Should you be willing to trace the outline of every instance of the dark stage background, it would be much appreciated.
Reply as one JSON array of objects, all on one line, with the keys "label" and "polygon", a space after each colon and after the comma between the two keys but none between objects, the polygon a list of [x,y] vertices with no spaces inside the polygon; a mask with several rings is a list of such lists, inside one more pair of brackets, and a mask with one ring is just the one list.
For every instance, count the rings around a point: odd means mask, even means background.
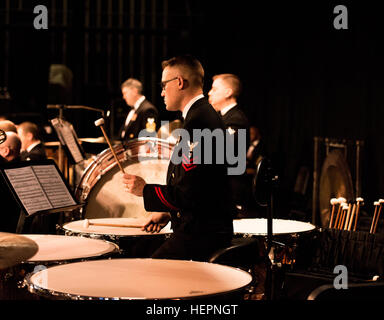
[{"label": "dark stage background", "polygon": [[[109,127],[111,136],[117,132],[126,112],[121,98],[120,85],[127,77],[137,77],[143,81],[145,94],[160,110],[163,120],[173,120],[177,115],[166,111],[160,95],[161,60],[183,53],[193,54],[202,61],[206,72],[205,93],[210,89],[212,75],[219,73],[236,73],[243,81],[242,107],[252,123],[261,129],[267,152],[278,170],[281,178],[279,216],[287,215],[293,198],[294,186],[300,168],[308,168],[312,180],[313,160],[313,140],[315,136],[351,140],[363,140],[361,196],[366,200],[367,210],[372,211],[372,202],[382,197],[384,192],[384,145],[382,128],[384,95],[383,58],[383,26],[382,11],[374,5],[362,2],[325,3],[321,1],[306,3],[296,2],[268,4],[248,1],[227,2],[223,1],[89,0],[36,1],[0,0],[0,43],[0,87],[7,87],[11,100],[2,99],[1,112],[16,122],[29,118],[43,124],[58,114],[55,110],[47,110],[46,104],[83,105],[112,111]],[[95,137],[101,135],[92,123],[101,115],[88,111],[65,111],[64,115],[74,126],[79,137]],[[49,80],[49,67],[53,64],[66,65],[73,73],[72,87],[60,91]],[[39,4],[47,5],[49,13],[48,30],[34,30],[33,25],[33,7]],[[336,30],[333,26],[334,6],[344,4],[348,10],[348,30]],[[311,198],[311,180],[304,195]],[[306,207],[308,215],[304,218],[311,219],[310,208]]]}]

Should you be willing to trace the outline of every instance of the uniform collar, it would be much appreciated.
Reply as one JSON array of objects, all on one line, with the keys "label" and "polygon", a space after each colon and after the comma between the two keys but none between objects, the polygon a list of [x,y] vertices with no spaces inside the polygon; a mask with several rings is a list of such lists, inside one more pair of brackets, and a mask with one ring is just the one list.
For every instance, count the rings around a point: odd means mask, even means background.
[{"label": "uniform collar", "polygon": [[32,149],[36,146],[42,142],[40,141],[38,141],[34,143],[29,146],[26,150],[27,152],[31,152]]},{"label": "uniform collar", "polygon": [[134,105],[134,109],[136,110],[140,107],[141,103],[145,100],[145,96],[141,96],[136,102]]},{"label": "uniform collar", "polygon": [[193,98],[188,102],[184,108],[182,113],[183,119],[185,119],[189,110],[194,103],[198,100],[205,97],[203,96],[205,95],[201,94]]},{"label": "uniform collar", "polygon": [[237,103],[232,103],[234,104],[231,104],[223,108],[220,112],[223,117],[226,113],[237,105]]}]

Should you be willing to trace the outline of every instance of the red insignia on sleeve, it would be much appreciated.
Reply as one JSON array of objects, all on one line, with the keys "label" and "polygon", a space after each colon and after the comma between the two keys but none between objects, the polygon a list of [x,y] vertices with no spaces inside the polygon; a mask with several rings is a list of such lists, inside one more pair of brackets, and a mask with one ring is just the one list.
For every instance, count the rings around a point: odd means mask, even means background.
[{"label": "red insignia on sleeve", "polygon": [[166,206],[172,210],[178,211],[179,209],[170,204],[165,198],[161,190],[161,188],[156,186],[155,189],[157,195],[161,202]]}]

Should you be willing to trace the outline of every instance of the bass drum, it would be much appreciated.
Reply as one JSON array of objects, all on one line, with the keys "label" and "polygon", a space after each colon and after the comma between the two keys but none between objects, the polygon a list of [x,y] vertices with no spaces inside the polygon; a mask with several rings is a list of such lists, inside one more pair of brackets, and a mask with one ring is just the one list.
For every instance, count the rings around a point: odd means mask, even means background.
[{"label": "bass drum", "polygon": [[[85,169],[77,187],[75,193],[76,198],[85,205],[81,210],[81,218],[134,218],[145,217],[149,215],[144,208],[143,198],[131,194],[125,191],[122,181],[122,175],[110,149],[106,149],[98,155],[94,161]],[[168,165],[170,160],[174,144],[167,141],[156,138],[147,137],[128,141],[113,147],[116,154],[126,173],[141,176],[147,183],[156,184],[165,184]]]}]

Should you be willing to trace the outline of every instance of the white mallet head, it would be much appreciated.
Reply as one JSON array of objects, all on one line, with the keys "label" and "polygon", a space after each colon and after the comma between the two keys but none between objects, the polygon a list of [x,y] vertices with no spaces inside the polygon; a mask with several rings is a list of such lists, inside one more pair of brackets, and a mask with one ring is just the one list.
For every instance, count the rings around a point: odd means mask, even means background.
[{"label": "white mallet head", "polygon": [[384,203],[384,199],[379,199],[379,203],[381,204]]},{"label": "white mallet head", "polygon": [[105,119],[101,118],[99,119],[94,122],[95,126],[100,126],[104,125],[104,120]]},{"label": "white mallet head", "polygon": [[83,223],[83,226],[86,230],[89,226],[89,220],[87,219],[85,219]]},{"label": "white mallet head", "polygon": [[376,201],[373,203],[375,207],[376,206],[377,206],[381,203],[378,201]]},{"label": "white mallet head", "polygon": [[343,197],[339,197],[338,200],[340,204],[342,203],[346,203],[346,199]]},{"label": "white mallet head", "polygon": [[356,197],[356,202],[362,202],[365,200],[363,198],[359,197],[357,199]]},{"label": "white mallet head", "polygon": [[335,205],[339,203],[338,200],[339,199],[333,198],[330,200],[330,203],[331,205]]}]

